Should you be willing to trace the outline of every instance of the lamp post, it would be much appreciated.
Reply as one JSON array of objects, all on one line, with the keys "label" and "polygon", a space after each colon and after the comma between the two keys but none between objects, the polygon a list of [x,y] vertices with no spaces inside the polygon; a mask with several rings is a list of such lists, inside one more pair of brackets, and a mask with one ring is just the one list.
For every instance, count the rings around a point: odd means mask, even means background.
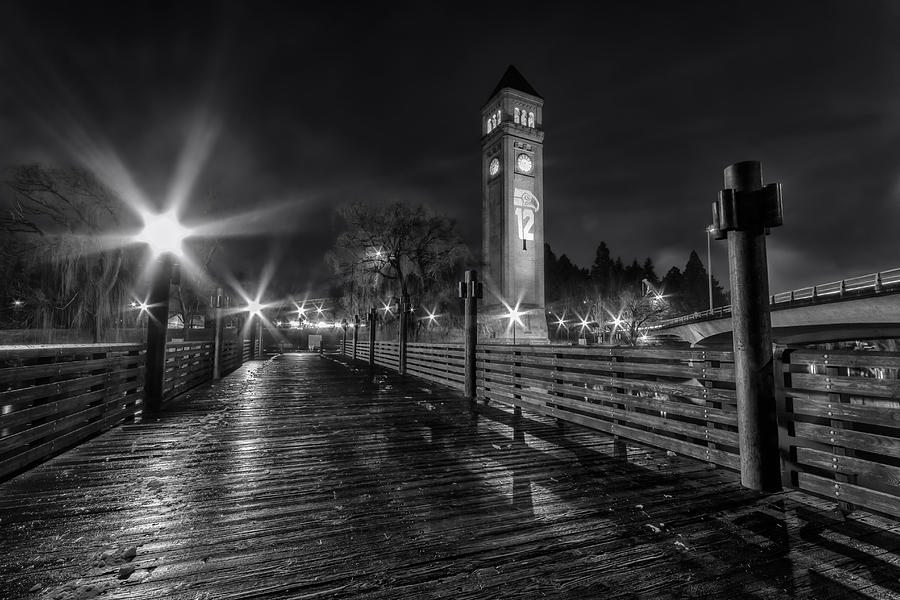
[{"label": "lamp post", "polygon": [[709,309],[711,313],[714,308],[713,296],[712,277],[711,250],[711,236],[715,229],[714,225],[710,225],[706,228],[707,254],[708,288],[709,300]]},{"label": "lamp post", "polygon": [[354,314],[353,335],[353,352],[352,357],[355,362],[357,355],[357,350],[360,322],[361,322],[359,314]]},{"label": "lamp post", "polygon": [[214,346],[213,379],[221,379],[221,368],[220,361],[222,333],[222,301],[223,291],[220,286],[216,291],[215,303],[214,330]]},{"label": "lamp post", "polygon": [[145,376],[144,395],[145,409],[149,412],[158,412],[162,406],[165,378],[166,340],[171,284],[176,257],[182,253],[182,241],[190,234],[189,230],[180,224],[174,210],[159,214],[143,213],[144,228],[137,238],[138,241],[148,244],[155,255],[150,291],[147,303],[149,316],[148,323],[145,362]]},{"label": "lamp post", "polygon": [[408,323],[410,299],[408,294],[402,292],[399,307],[399,335],[398,368],[399,373],[402,377],[406,375],[407,359]]}]

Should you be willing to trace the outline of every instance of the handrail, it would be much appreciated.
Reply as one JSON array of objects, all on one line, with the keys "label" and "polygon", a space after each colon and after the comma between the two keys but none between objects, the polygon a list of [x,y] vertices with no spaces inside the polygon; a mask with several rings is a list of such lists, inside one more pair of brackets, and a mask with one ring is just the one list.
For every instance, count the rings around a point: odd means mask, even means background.
[{"label": "handrail", "polygon": [[[888,288],[900,287],[900,267],[887,270],[827,283],[804,287],[770,296],[770,305],[775,306],[787,304],[816,302],[820,299],[826,299],[831,300],[833,296],[842,297],[848,293],[858,294],[867,291],[877,294]],[[649,326],[645,329],[652,330],[663,329],[683,324],[726,317],[731,314],[731,304],[664,320]]]}]

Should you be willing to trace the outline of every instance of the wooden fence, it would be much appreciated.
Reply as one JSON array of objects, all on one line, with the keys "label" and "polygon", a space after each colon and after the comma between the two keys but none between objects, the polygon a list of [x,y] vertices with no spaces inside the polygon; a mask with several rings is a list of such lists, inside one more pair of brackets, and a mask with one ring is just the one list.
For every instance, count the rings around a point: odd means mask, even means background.
[{"label": "wooden fence", "polygon": [[[70,345],[0,347],[0,480],[26,467],[42,461],[94,435],[142,414],[145,361],[145,346],[141,344],[78,344]],[[164,397],[168,400],[212,378],[214,343],[207,341],[192,342],[171,342],[167,344]],[[228,336],[223,338],[220,359],[220,370],[223,376],[243,364],[243,350],[249,346],[249,340]]]},{"label": "wooden fence", "polygon": [[786,484],[832,498],[846,505],[858,505],[900,517],[900,381],[897,377],[900,370],[900,353],[796,350],[784,349],[776,363],[776,383],[779,387],[779,419],[781,426],[781,445],[786,454],[784,477]]},{"label": "wooden fence", "polygon": [[[625,439],[644,443],[735,470],[739,467],[733,352],[696,349],[494,345],[479,344],[476,351],[477,396],[586,426]],[[848,508],[855,505],[897,516],[900,512],[900,353],[801,350],[781,348],[775,364],[781,451],[785,485],[835,499]],[[461,390],[464,385],[463,347],[459,345],[409,344],[407,373]],[[375,363],[396,370],[398,362],[397,342],[376,342]],[[356,359],[368,360],[368,343],[360,340]],[[344,344],[344,354],[352,356],[352,340]]]},{"label": "wooden fence", "polygon": [[144,346],[140,344],[108,344],[104,345],[74,345],[0,348],[0,387],[0,474],[0,478],[46,458],[91,436],[134,416],[141,404],[144,366]]}]

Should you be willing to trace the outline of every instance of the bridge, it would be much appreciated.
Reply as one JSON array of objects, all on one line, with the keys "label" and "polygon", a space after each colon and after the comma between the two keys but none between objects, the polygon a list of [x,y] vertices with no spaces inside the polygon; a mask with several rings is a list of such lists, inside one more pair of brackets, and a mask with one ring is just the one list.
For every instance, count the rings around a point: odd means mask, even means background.
[{"label": "bridge", "polygon": [[[825,484],[817,495],[791,487],[771,495],[744,489],[732,469],[712,467],[733,457],[729,390],[710,386],[707,407],[669,400],[647,412],[651,397],[632,396],[615,433],[640,437],[651,444],[614,437],[579,423],[600,422],[612,405],[581,402],[581,411],[565,413],[578,394],[600,398],[600,387],[579,385],[579,371],[554,362],[557,380],[571,379],[571,395],[558,383],[556,399],[543,407],[536,373],[555,348],[480,347],[482,402],[472,405],[453,382],[459,348],[423,345],[410,351],[410,364],[426,378],[401,376],[378,365],[372,381],[355,348],[345,345],[343,355],[289,354],[245,362],[222,380],[204,383],[171,398],[164,411],[149,418],[138,411],[124,423],[0,484],[0,519],[4,551],[0,556],[0,595],[4,598],[442,598],[766,598],[889,598],[900,594],[900,527],[895,519],[866,511],[838,512]],[[703,368],[698,350],[669,354],[668,366],[647,364],[650,351],[640,350],[643,359],[612,363],[635,376],[616,381],[624,389],[652,383],[635,377],[639,369],[677,376]],[[31,371],[73,382],[75,354],[62,362],[34,361]],[[602,371],[604,354],[574,347],[568,359]],[[194,346],[170,352],[173,365],[205,361]],[[728,380],[727,353],[706,356],[722,366],[706,369],[707,378]],[[377,361],[386,365],[396,360],[396,345],[377,343]],[[865,478],[840,488],[862,500]],[[691,442],[690,421],[714,435]],[[819,461],[817,452],[805,448],[801,461]],[[110,387],[133,390],[127,375]],[[681,384],[659,382],[660,389],[686,391]],[[92,371],[104,369],[97,356],[87,356]],[[24,422],[18,406],[6,423]],[[848,431],[842,444],[865,436]],[[896,440],[882,447],[896,457]],[[669,443],[659,428],[668,419]],[[880,472],[896,474],[897,466],[885,465]],[[857,409],[856,422],[873,416]],[[857,467],[866,460],[842,458]],[[702,444],[702,459],[690,458]],[[898,357],[878,364],[900,365]]]},{"label": "bridge", "polygon": [[[780,293],[770,297],[773,340],[785,344],[802,344],[870,339],[900,339],[900,268],[884,271]],[[647,329],[650,336],[663,340],[676,340],[705,345],[730,344],[732,335],[731,306],[728,305],[663,321]]]}]

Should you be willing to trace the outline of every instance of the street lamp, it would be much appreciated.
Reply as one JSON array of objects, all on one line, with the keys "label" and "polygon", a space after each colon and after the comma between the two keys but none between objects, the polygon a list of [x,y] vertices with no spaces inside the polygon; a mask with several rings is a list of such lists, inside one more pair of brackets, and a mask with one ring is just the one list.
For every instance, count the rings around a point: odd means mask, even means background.
[{"label": "street lamp", "polygon": [[713,296],[712,279],[711,249],[711,236],[715,229],[715,225],[710,225],[706,228],[707,236],[707,260],[708,281],[709,309],[711,313],[714,308]]},{"label": "street lamp", "polygon": [[523,326],[523,330],[525,325],[521,322],[520,317],[526,313],[518,311],[518,302],[515,307],[508,307],[508,313],[504,316],[509,319],[509,323],[512,328],[513,336],[513,344],[516,345],[516,325],[517,323]]},{"label": "street lamp", "polygon": [[179,223],[174,209],[164,213],[156,214],[145,212],[141,215],[144,222],[144,229],[136,236],[136,241],[147,244],[155,256],[150,291],[147,303],[148,320],[145,380],[145,407],[150,412],[158,411],[162,405],[165,371],[166,338],[169,308],[169,299],[176,258],[182,255],[184,239],[190,235],[191,231]]}]

